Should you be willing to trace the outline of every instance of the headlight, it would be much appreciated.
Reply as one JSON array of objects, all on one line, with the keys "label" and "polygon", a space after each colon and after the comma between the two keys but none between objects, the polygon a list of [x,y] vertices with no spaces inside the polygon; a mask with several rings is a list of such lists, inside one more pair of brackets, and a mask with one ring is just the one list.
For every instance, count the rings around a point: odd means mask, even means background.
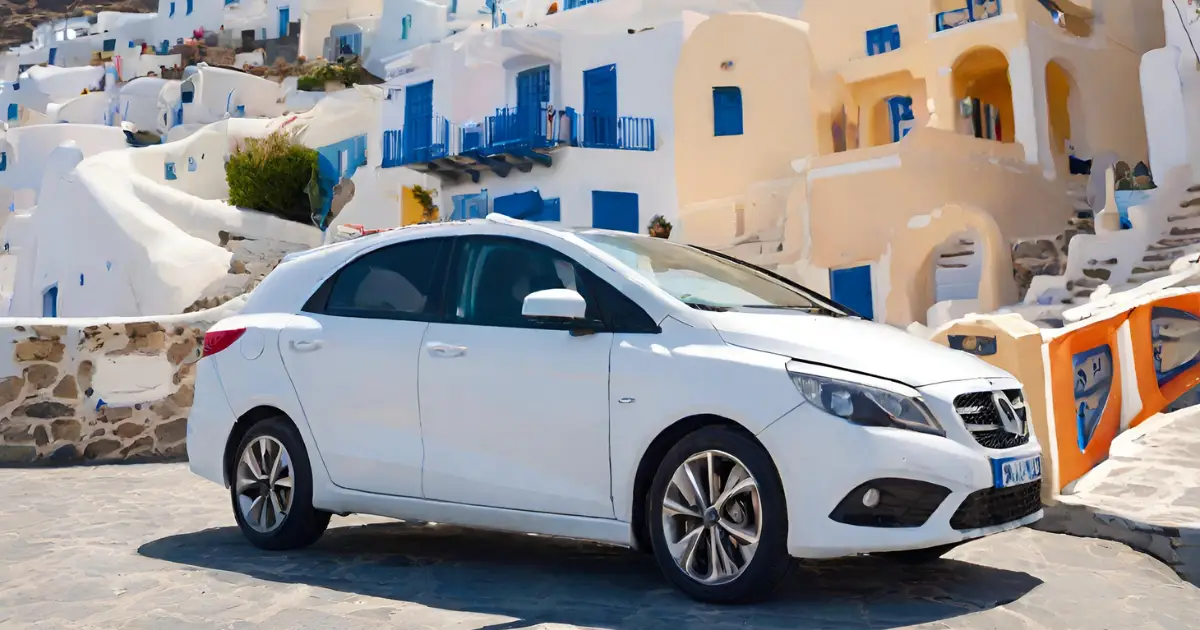
[{"label": "headlight", "polygon": [[814,371],[826,372],[828,368],[813,367],[811,371],[805,366],[796,368],[789,364],[789,374],[806,400],[829,413],[859,425],[897,428],[944,436],[944,430],[929,411],[914,389],[910,393],[898,391],[906,388],[899,386],[875,387],[809,372]]}]

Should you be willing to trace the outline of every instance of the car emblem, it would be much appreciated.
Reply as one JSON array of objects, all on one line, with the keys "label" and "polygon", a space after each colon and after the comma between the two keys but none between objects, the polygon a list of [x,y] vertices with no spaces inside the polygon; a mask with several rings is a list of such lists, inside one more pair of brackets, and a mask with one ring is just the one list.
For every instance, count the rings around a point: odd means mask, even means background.
[{"label": "car emblem", "polygon": [[1027,422],[1019,416],[1008,397],[1002,392],[994,392],[993,397],[1001,422],[1003,428],[1007,432],[1017,436],[1026,436],[1028,429]]}]

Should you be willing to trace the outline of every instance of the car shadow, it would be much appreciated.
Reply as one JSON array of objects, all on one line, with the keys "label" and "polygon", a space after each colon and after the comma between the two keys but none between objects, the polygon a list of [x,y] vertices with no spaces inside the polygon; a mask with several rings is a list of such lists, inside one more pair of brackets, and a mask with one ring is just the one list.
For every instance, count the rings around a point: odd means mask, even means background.
[{"label": "car shadow", "polygon": [[620,548],[562,539],[460,529],[456,527],[396,522],[331,528],[318,543],[307,549],[288,552],[265,552],[252,547],[233,526],[171,536],[145,543],[137,551],[147,557],[200,568],[234,572],[272,582],[309,585],[372,597],[417,603],[434,608],[513,617],[520,621],[489,626],[488,630],[504,630],[548,623],[623,629],[692,626],[714,628],[880,628],[935,622],[1008,604],[1043,583],[1032,575],[947,559],[918,567],[900,565],[868,556],[826,561],[798,561],[776,597],[754,606],[712,606],[696,603],[674,590],[659,572],[652,556]]}]

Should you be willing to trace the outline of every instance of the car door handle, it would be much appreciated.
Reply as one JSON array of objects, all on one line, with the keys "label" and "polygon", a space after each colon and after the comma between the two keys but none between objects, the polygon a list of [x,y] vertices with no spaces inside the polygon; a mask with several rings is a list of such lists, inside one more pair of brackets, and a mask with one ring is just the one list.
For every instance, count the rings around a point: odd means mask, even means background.
[{"label": "car door handle", "polygon": [[426,345],[428,353],[432,356],[449,358],[461,356],[466,353],[468,347],[462,346],[457,346],[439,343],[430,343]]},{"label": "car door handle", "polygon": [[301,352],[312,351],[320,348],[323,342],[319,340],[293,340],[289,343],[293,349]]}]

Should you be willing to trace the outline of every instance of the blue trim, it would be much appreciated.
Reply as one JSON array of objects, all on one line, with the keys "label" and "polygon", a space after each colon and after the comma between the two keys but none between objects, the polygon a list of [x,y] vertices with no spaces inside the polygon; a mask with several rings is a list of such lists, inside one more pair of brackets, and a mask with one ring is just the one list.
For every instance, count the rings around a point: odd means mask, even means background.
[{"label": "blue trim", "polygon": [[894,96],[887,99],[892,138],[892,142],[898,142],[911,131],[913,124],[906,125],[905,123],[915,123],[915,117],[912,106],[914,101],[910,96]]},{"label": "blue trim", "polygon": [[734,136],[743,134],[743,105],[740,87],[725,86],[727,87],[714,87],[712,91],[714,119],[714,136]]},{"label": "blue trim", "polygon": [[[1074,405],[1076,412],[1077,438],[1079,449],[1084,452],[1092,440],[1110,400],[1114,367],[1111,347],[1106,344],[1075,354],[1072,358],[1072,372],[1074,380]],[[1102,398],[1095,407],[1090,407],[1088,399],[1098,395]],[[1099,374],[1101,378],[1091,381]],[[1105,363],[1107,363],[1107,373],[1105,374]]]},{"label": "blue trim", "polygon": [[0,151],[0,172],[7,170],[7,152]]},{"label": "blue trim", "polygon": [[176,170],[174,162],[166,162],[164,166],[164,176],[166,180],[176,180],[177,178]]},{"label": "blue trim", "polygon": [[1188,370],[1200,363],[1200,354],[1172,369],[1164,372],[1162,368],[1161,351],[1167,338],[1159,334],[1161,325],[1170,321],[1200,321],[1200,316],[1182,310],[1165,307],[1153,307],[1151,313],[1151,339],[1157,384],[1161,387]]}]

